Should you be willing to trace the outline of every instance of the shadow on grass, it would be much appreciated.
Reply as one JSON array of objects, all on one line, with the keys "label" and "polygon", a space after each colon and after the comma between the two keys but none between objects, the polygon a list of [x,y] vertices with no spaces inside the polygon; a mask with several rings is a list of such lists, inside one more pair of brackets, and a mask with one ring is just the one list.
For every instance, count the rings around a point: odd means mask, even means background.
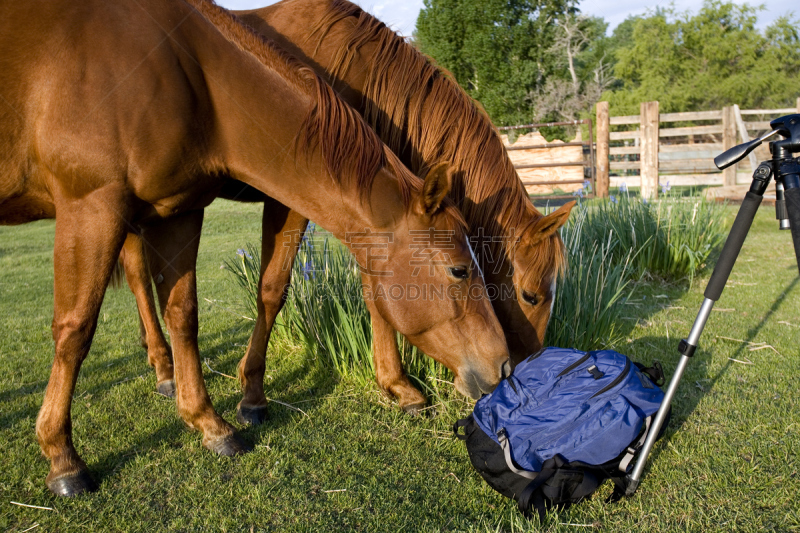
[{"label": "shadow on grass", "polygon": [[[786,298],[800,281],[796,276],[791,283],[772,304],[769,310],[760,321],[748,330],[743,342],[716,375],[709,376],[708,370],[713,354],[703,347],[702,336],[697,352],[688,365],[673,402],[671,420],[662,440],[667,441],[675,434],[680,431],[687,420],[694,412],[703,398],[712,393],[717,384],[730,370],[734,363],[733,359],[741,359],[749,342],[754,340],[783,304]],[[657,353],[664,353],[662,361],[667,379],[664,389],[673,375],[680,357],[677,350],[679,339],[668,339],[664,337],[644,337],[636,340],[637,344],[642,343],[655,352],[649,357],[642,357],[641,352],[648,353],[648,349],[637,349],[638,355],[631,355],[632,359],[648,363],[658,358]],[[649,462],[656,461],[665,446],[655,446]]]},{"label": "shadow on grass", "polygon": [[[180,447],[179,436],[187,428],[174,409],[169,414],[172,420],[154,432],[148,433],[123,449],[114,451],[99,459],[91,468],[93,476],[101,482],[114,476],[115,472],[147,451],[155,449],[164,444]],[[287,373],[278,374],[267,391],[268,397],[271,389],[275,391],[285,391],[291,389],[291,384],[300,381],[309,386],[288,394],[275,394],[281,401],[291,404],[302,399],[306,400],[327,395],[334,388],[336,384],[331,372],[311,358],[304,358],[301,366]],[[266,439],[265,437],[293,421],[300,414],[272,402],[269,407],[269,418],[264,424],[236,429],[239,436],[246,442],[254,447]],[[217,413],[233,412],[242,396],[237,387],[235,392],[222,396],[218,394],[212,400]],[[315,402],[303,403],[303,411],[312,414],[316,407]],[[222,376],[206,376],[207,383],[219,379],[229,379]],[[197,439],[203,438],[199,433],[195,433]]]},{"label": "shadow on grass", "polygon": [[[16,388],[0,391],[0,403],[5,403],[21,396],[32,394],[43,393],[47,384],[47,380],[37,381],[38,382],[24,384]],[[4,417],[0,417],[0,425],[3,425]]]},{"label": "shadow on grass", "polygon": [[[79,374],[79,381],[73,396],[73,402],[76,397],[86,394],[93,396],[100,395],[109,391],[118,385],[136,379],[145,373],[145,369],[131,370],[123,374],[113,374],[108,371],[108,366],[123,366],[138,355],[127,352],[111,360],[104,360],[91,363],[92,359],[91,355],[87,358],[87,362],[83,364]],[[16,410],[4,409],[0,417],[0,427],[7,427],[16,421],[28,418],[35,419],[41,406],[41,402],[48,383],[50,371],[47,379],[23,385],[17,388],[0,392],[0,403],[5,403],[17,399],[21,396],[34,395],[39,398],[34,406],[29,406]],[[84,382],[82,378],[97,380],[95,376],[103,372],[109,377],[101,382],[94,381]],[[146,353],[142,361],[146,364]]]},{"label": "shadow on grass", "polygon": [[[154,371],[147,365],[147,352],[137,344],[138,337],[131,332],[130,341],[132,346],[113,359],[87,358],[81,369],[81,376],[85,378],[92,376],[93,381],[79,384],[74,398],[82,395],[101,396],[115,387],[144,375],[155,383]],[[319,398],[327,395],[336,385],[336,379],[333,371],[326,368],[311,356],[300,358],[302,365],[287,372],[274,373],[275,379],[267,385],[266,394],[289,404],[298,401]],[[155,448],[163,442],[173,439],[185,429],[185,425],[173,408],[165,416],[172,417],[174,421],[152,433],[143,436],[132,445],[101,458],[92,468],[92,472],[99,480],[103,480],[139,454],[139,450]],[[0,392],[0,402],[6,403],[19,398],[32,395],[39,397],[39,402],[25,402],[26,406],[14,410],[4,409],[0,417],[0,426],[9,427],[21,420],[35,420],[41,406],[41,399],[49,381],[44,379]],[[233,351],[230,347],[247,343],[250,329],[237,326],[213,335],[213,340],[220,340],[213,346],[208,346],[208,338],[200,337],[201,363],[204,353],[212,356],[212,363],[234,357],[233,373],[240,357],[244,355],[244,347]],[[246,428],[239,431],[250,444],[257,444],[265,434],[291,421],[295,412],[273,402],[270,406],[270,417],[263,426]],[[211,398],[217,413],[233,412],[242,396],[237,382],[233,392]],[[225,377],[210,373],[204,368],[206,382],[211,385],[216,379],[230,380]],[[309,412],[314,410],[316,402],[307,402],[303,406],[303,411]],[[129,368],[129,372],[121,373],[109,371],[109,367]],[[96,376],[103,373],[108,377],[99,382]],[[298,389],[292,385],[299,382],[307,385]],[[169,402],[165,402],[165,407],[169,408]]]},{"label": "shadow on grass", "polygon": [[[659,456],[665,449],[664,443],[672,439],[673,435],[679,432],[707,393],[696,386],[699,382],[705,383],[708,379],[708,369],[713,357],[712,353],[700,346],[689,365],[682,379],[680,386],[672,403],[669,424],[660,440],[661,445],[656,443],[648,460],[648,465],[657,461]],[[681,357],[678,351],[679,337],[652,336],[638,338],[634,343],[638,346],[628,354],[632,360],[649,365],[658,360],[663,366],[666,381],[662,388],[665,392]]]},{"label": "shadow on grass", "polygon": [[[748,343],[753,341],[782,305],[786,298],[800,281],[800,277],[795,277],[791,283],[781,293],[771,306],[769,310],[760,321],[748,330],[743,343],[740,344],[737,350],[717,375],[712,378],[709,387],[709,391],[714,388],[720,379],[726,375],[734,362],[732,359],[739,359],[742,357],[744,350],[748,347]],[[795,268],[793,264],[791,269]]]}]

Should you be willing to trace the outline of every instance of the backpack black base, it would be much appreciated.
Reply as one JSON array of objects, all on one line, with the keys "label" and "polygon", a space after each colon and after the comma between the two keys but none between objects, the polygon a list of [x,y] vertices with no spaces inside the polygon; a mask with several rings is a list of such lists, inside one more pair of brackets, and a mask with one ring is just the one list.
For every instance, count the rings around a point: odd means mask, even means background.
[{"label": "backpack black base", "polygon": [[[502,449],[475,422],[472,416],[457,422],[454,430],[458,438],[465,441],[472,465],[492,488],[501,494],[517,502],[520,512],[529,519],[532,515],[532,511],[536,510],[542,520],[547,511],[553,508],[564,509],[589,497],[607,480],[611,480],[615,486],[613,494],[609,497],[608,502],[616,501],[624,496],[626,486],[625,473],[619,471],[619,466],[626,453],[621,454],[618,458],[602,465],[590,465],[579,461],[568,463],[560,456],[555,456],[544,463],[542,470],[536,479],[532,480],[510,471],[507,467]],[[459,431],[463,426],[463,434]]]}]

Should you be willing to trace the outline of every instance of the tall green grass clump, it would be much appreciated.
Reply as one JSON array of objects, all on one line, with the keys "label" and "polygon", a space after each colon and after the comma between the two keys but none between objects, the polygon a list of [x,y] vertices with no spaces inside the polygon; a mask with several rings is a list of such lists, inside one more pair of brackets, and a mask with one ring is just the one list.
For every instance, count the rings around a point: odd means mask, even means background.
[{"label": "tall green grass clump", "polygon": [[666,197],[653,203],[631,198],[625,193],[616,198],[597,204],[590,214],[590,221],[584,226],[594,240],[602,241],[609,232],[614,232],[619,242],[612,254],[616,262],[624,261],[630,250],[635,251],[630,260],[630,268],[637,278],[650,275],[673,280],[688,278],[692,280],[695,274],[703,268],[710,255],[724,240],[725,221],[723,214],[724,206],[701,198]]},{"label": "tall green grass clump", "polygon": [[556,299],[545,339],[545,346],[566,346],[587,350],[613,346],[620,338],[618,325],[622,308],[619,304],[628,296],[632,273],[630,267],[633,250],[622,247],[618,236],[612,228],[602,234],[591,224],[597,224],[597,220],[591,213],[586,204],[581,204],[573,210],[573,215],[560,232],[566,249],[568,264],[567,271],[556,292]]},{"label": "tall green grass clump", "polygon": [[316,231],[312,229],[303,240],[293,267],[291,288],[279,319],[311,349],[314,354],[336,370],[339,375],[355,375],[365,381],[375,375],[372,355],[372,334],[370,318],[363,300],[358,264],[346,249],[327,238],[319,239]]},{"label": "tall green grass clump", "polygon": [[632,282],[649,275],[673,280],[690,279],[704,267],[709,257],[725,238],[724,206],[696,198],[667,197],[656,202],[641,201],[624,194],[619,198],[611,197],[608,201],[579,204],[568,223],[560,232],[567,250],[568,270],[558,289],[555,305],[545,340],[546,345],[575,347],[581,349],[593,349],[612,346],[619,341],[619,325],[624,301],[631,290]]},{"label": "tall green grass clump", "polygon": [[[330,235],[311,224],[300,246],[292,271],[292,280],[286,303],[277,320],[276,335],[288,334],[298,338],[315,356],[341,376],[351,376],[364,383],[373,381],[375,374],[373,357],[371,320],[364,301],[358,264],[346,248]],[[446,368],[420,352],[399,334],[398,345],[405,368],[410,378],[426,388],[435,379],[448,379],[452,377]],[[260,262],[252,244],[237,252],[237,259],[226,261],[224,266],[232,273],[234,281],[244,290],[248,309],[255,309]]]},{"label": "tall green grass clump", "polygon": [[260,250],[255,245],[248,243],[245,247],[237,250],[237,259],[224,259],[222,267],[230,272],[236,285],[245,293],[245,308],[249,318],[255,320],[258,314],[257,307],[257,303],[259,296],[258,292],[260,273]]},{"label": "tall green grass clump", "polygon": [[[375,375],[372,343],[373,337],[370,317],[363,299],[361,279],[358,264],[346,248],[324,231],[318,231],[313,224],[302,241],[293,269],[291,289],[281,315],[282,323],[299,336],[320,358],[340,375],[352,375],[364,383],[373,381]],[[452,377],[446,368],[420,352],[398,333],[398,345],[405,368],[411,378],[426,388],[432,379],[446,379]]]},{"label": "tall green grass clump", "polygon": [[[724,238],[723,208],[699,199],[667,198],[651,204],[625,196],[616,200],[580,204],[561,231],[568,259],[567,273],[559,286],[544,345],[573,347],[586,350],[613,346],[620,341],[622,305],[632,290],[633,283],[648,274],[671,279],[692,278]],[[371,321],[363,300],[359,267],[347,249],[324,231],[320,231],[312,224],[302,242],[293,267],[291,288],[274,334],[288,334],[300,339],[320,360],[341,375],[353,376],[365,384],[374,378]],[[237,252],[237,259],[226,262],[226,267],[245,292],[248,310],[255,316],[260,256],[253,245]],[[398,340],[405,367],[410,377],[426,388],[435,380],[451,378],[447,369],[419,352],[398,334]]]}]

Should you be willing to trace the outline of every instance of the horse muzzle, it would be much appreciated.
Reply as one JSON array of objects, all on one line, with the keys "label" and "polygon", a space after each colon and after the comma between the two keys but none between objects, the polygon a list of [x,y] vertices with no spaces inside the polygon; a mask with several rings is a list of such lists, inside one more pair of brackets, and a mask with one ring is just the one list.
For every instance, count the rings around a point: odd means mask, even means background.
[{"label": "horse muzzle", "polygon": [[480,399],[483,395],[491,393],[501,381],[511,375],[512,367],[510,360],[506,360],[499,368],[499,374],[492,379],[488,379],[480,373],[474,371],[470,369],[457,373],[454,383],[456,390],[462,394],[475,400]]}]

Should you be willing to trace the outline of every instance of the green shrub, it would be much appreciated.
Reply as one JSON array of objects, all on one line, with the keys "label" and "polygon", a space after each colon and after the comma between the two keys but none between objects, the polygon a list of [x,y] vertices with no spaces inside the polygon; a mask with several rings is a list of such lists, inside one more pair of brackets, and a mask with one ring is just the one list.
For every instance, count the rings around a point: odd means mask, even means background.
[{"label": "green shrub", "polygon": [[586,350],[612,346],[619,340],[618,325],[622,307],[618,305],[625,296],[631,279],[630,260],[633,254],[632,249],[621,247],[620,240],[613,229],[606,230],[602,235],[598,229],[590,226],[598,221],[585,204],[580,204],[573,212],[571,218],[561,231],[568,258],[567,272],[557,289],[555,303],[545,339],[545,346],[571,347]]},{"label": "green shrub", "polygon": [[222,267],[230,272],[236,284],[242,289],[245,294],[245,308],[249,318],[255,320],[257,313],[258,290],[260,274],[260,249],[251,243],[247,243],[245,247],[237,250],[237,259],[224,259]]},{"label": "green shrub", "polygon": [[[301,244],[292,270],[292,281],[286,303],[277,320],[274,335],[293,335],[308,347],[311,353],[339,375],[349,375],[364,383],[374,380],[371,321],[363,299],[359,266],[346,248],[324,231],[319,231],[312,223]],[[453,378],[447,369],[421,353],[402,336],[398,334],[398,346],[409,377],[424,388],[430,388],[433,380]],[[255,314],[260,258],[252,244],[237,252],[237,260],[225,261],[225,268],[231,272],[236,283],[244,290],[248,309]]]},{"label": "green shrub", "polygon": [[[724,224],[722,208],[699,199],[668,198],[651,204],[625,196],[619,199],[580,204],[561,231],[568,258],[567,273],[559,285],[555,304],[545,341],[546,345],[593,349],[614,346],[620,339],[622,304],[631,291],[632,283],[647,274],[673,279],[690,278],[703,267],[710,254],[722,241]],[[363,299],[358,265],[345,247],[312,224],[301,244],[292,272],[292,286],[273,335],[291,335],[301,340],[317,358],[341,375],[350,375],[365,383],[374,379],[371,323]],[[430,393],[438,381],[453,378],[448,370],[424,355],[398,334],[400,351],[409,376]],[[260,254],[252,244],[238,251],[238,258],[224,264],[245,292],[248,310],[255,316]]]},{"label": "green shrub", "polygon": [[724,240],[724,206],[698,198],[667,197],[655,202],[642,201],[623,194],[616,198],[596,204],[585,227],[592,239],[600,241],[612,231],[619,243],[612,252],[616,263],[625,260],[630,249],[636,252],[631,258],[631,270],[638,279],[647,274],[673,280],[685,278],[693,279],[694,275],[704,267],[709,256]]}]

